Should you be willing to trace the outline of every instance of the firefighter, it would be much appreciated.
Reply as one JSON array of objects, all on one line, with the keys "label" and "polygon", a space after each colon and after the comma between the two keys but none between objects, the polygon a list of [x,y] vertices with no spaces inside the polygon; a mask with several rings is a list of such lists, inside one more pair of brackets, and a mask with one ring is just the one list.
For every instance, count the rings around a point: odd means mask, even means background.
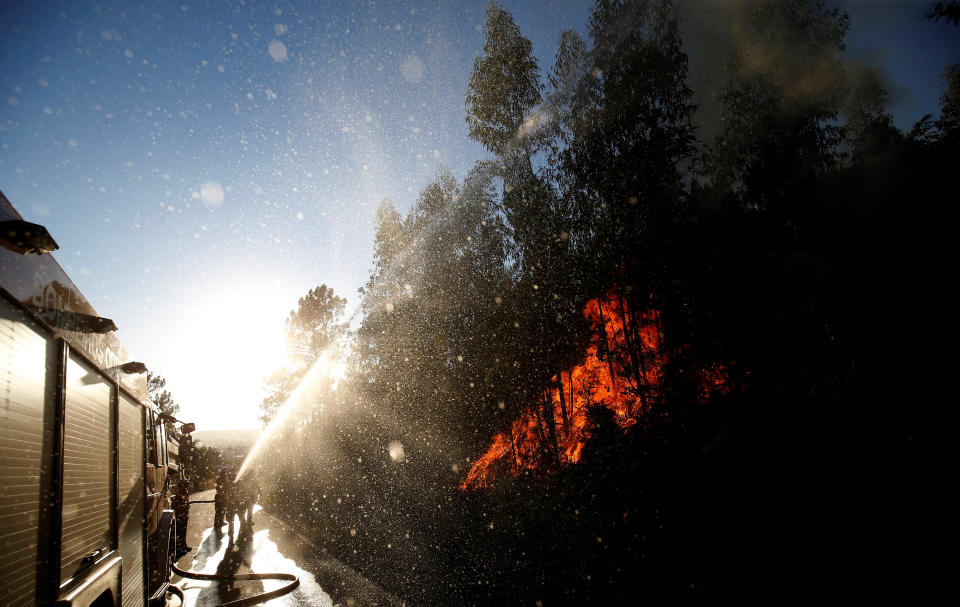
[{"label": "firefighter", "polygon": [[243,522],[249,525],[253,525],[253,521],[252,517],[255,504],[258,502],[260,489],[256,479],[251,472],[246,478],[241,481],[239,494],[241,501],[241,518]]},{"label": "firefighter", "polygon": [[234,480],[232,470],[229,469],[223,484],[223,506],[228,525],[228,531],[231,541],[233,540],[234,530],[235,518],[240,517],[241,526],[243,522],[241,512],[241,503],[242,501],[241,488],[238,483]]},{"label": "firefighter", "polygon": [[180,479],[176,485],[176,491],[173,496],[171,502],[175,515],[177,530],[177,557],[189,552],[192,548],[186,544],[186,539],[189,516],[189,491],[188,493],[189,482],[185,479]]},{"label": "firefighter", "polygon": [[215,513],[213,525],[215,531],[219,531],[224,523],[225,507],[225,494],[229,480],[227,478],[227,473],[225,469],[221,469],[215,484],[216,489],[215,500]]}]

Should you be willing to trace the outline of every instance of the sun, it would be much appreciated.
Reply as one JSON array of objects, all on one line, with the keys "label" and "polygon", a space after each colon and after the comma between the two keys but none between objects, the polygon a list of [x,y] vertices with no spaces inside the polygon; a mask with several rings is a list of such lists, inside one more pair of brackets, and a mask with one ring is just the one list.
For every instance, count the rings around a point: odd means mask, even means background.
[{"label": "sun", "polygon": [[220,293],[197,312],[198,336],[203,336],[206,346],[220,364],[231,370],[231,375],[244,371],[262,370],[267,372],[283,364],[286,354],[283,325],[285,305],[272,300],[267,292],[250,288],[241,288]]},{"label": "sun", "polygon": [[223,422],[240,427],[258,426],[259,406],[263,399],[263,381],[275,370],[288,364],[284,328],[284,321],[291,308],[289,298],[270,289],[243,284],[209,293],[201,300],[184,307],[180,328],[171,337],[170,346],[176,348],[177,368],[176,376],[177,394],[192,408],[203,408],[196,414],[211,417],[211,425]]}]

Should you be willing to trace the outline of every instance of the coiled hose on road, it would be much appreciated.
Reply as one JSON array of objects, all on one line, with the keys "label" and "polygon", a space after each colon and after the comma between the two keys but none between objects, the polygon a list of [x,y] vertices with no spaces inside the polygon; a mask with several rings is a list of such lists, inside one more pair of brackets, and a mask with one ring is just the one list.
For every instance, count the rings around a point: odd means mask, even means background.
[{"label": "coiled hose on road", "polygon": [[[221,607],[239,607],[261,603],[271,599],[279,597],[291,592],[299,586],[299,580],[294,574],[280,573],[221,574],[207,574],[185,571],[174,565],[173,572],[182,577],[201,580],[216,581],[225,581],[266,580],[270,579],[291,581],[291,583],[275,590],[221,604]],[[182,597],[182,591],[178,588],[180,592],[172,591]]]},{"label": "coiled hose on road", "polygon": [[[278,589],[221,604],[219,607],[241,607],[261,603],[282,596],[291,592],[299,586],[300,582],[296,575],[285,573],[261,573],[239,574],[206,574],[182,570],[174,564],[172,568],[173,572],[181,577],[207,581],[239,581],[262,580],[286,580],[292,582]],[[185,599],[182,589],[171,584],[168,588],[169,592],[177,595],[184,604]],[[190,501],[190,503],[212,503],[214,500]]]}]

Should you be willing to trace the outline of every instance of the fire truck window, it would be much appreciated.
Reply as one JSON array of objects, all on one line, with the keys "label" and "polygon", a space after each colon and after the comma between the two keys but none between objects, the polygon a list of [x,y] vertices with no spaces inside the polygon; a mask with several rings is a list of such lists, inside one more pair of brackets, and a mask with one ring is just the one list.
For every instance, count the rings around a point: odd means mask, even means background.
[{"label": "fire truck window", "polygon": [[163,465],[167,463],[167,445],[165,424],[159,421],[156,426],[157,432],[157,443],[159,459],[158,465]]},{"label": "fire truck window", "polygon": [[147,462],[155,465],[158,463],[157,456],[157,448],[156,441],[154,416],[152,412],[148,412],[148,417],[146,431],[146,440],[148,456],[147,457]]}]

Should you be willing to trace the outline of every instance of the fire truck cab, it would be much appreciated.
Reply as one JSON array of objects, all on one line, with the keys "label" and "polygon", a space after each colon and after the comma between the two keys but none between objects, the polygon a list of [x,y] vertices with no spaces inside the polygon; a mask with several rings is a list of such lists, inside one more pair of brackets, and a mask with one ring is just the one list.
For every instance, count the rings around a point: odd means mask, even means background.
[{"label": "fire truck cab", "polygon": [[[176,526],[168,500],[168,487],[182,474],[177,456],[177,438],[167,436],[166,419],[146,398],[145,366],[128,360],[127,352],[112,333],[117,325],[98,315],[51,255],[41,255],[57,245],[41,226],[25,222],[0,192],[0,340],[0,602],[3,606],[54,605],[85,607],[106,605],[141,606],[162,600],[168,583],[176,544]],[[185,424],[180,429],[188,434],[193,425]]]}]

